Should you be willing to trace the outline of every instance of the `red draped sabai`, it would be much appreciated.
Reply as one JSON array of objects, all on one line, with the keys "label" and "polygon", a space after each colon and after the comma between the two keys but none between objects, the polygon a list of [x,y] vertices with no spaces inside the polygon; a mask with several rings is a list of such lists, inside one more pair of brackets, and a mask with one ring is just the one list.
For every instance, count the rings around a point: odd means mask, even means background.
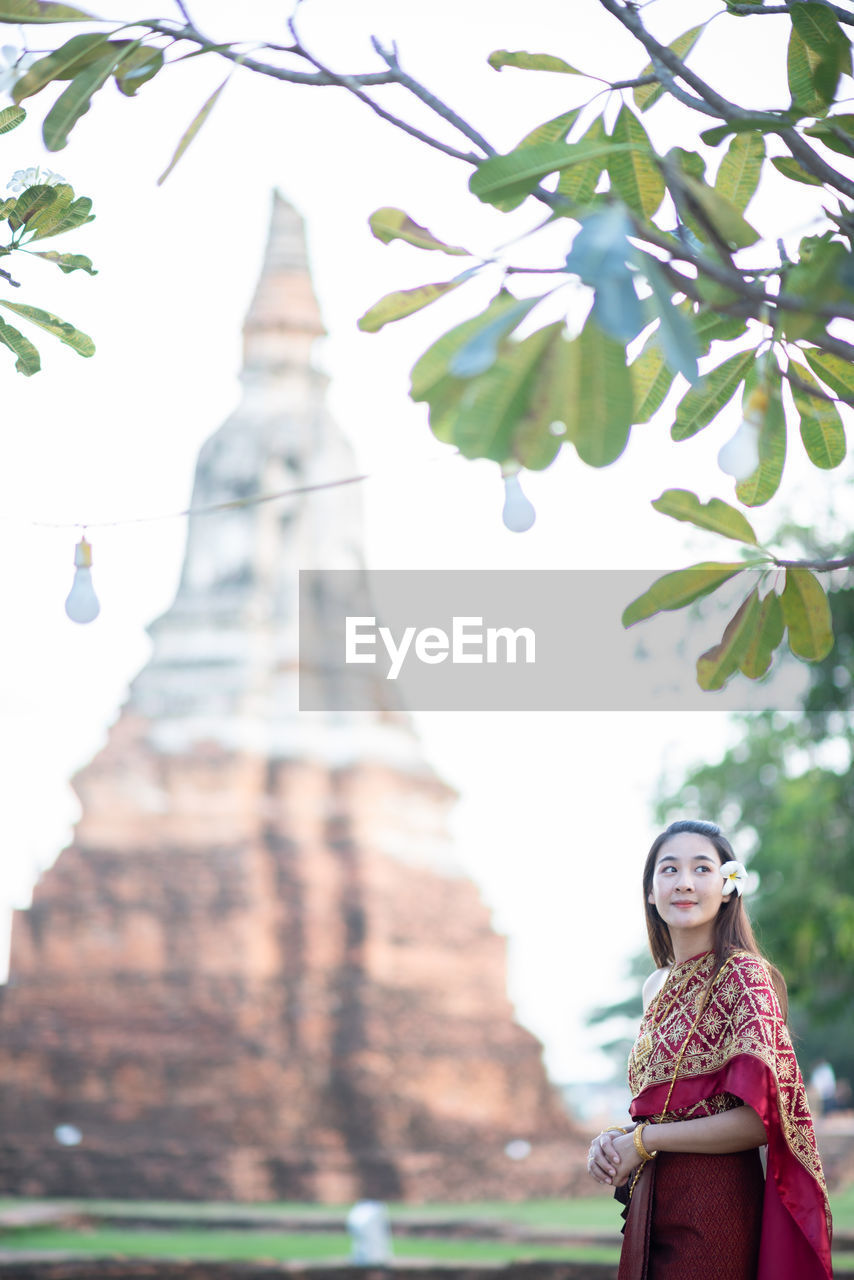
[{"label": "red draped sabai", "polygon": [[674,966],[659,999],[647,1008],[629,1063],[632,1116],[640,1120],[664,1121],[685,1120],[747,1104],[757,1112],[766,1128],[767,1170],[763,1188],[759,1156],[753,1151],[718,1156],[661,1154],[644,1169],[630,1202],[619,1280],[827,1280],[831,1276],[830,1219],[826,1189],[803,1082],[767,964],[743,951],[731,957],[708,988],[715,962],[712,952]]}]

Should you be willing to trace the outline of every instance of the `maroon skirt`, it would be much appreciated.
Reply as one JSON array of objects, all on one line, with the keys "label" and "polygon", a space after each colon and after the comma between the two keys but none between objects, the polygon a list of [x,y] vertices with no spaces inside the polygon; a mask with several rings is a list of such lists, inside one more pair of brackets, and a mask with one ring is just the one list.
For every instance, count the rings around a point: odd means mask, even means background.
[{"label": "maroon skirt", "polygon": [[764,1190],[764,1179],[758,1150],[719,1155],[681,1154],[663,1152],[645,1166],[631,1199],[617,1280],[756,1280]]}]

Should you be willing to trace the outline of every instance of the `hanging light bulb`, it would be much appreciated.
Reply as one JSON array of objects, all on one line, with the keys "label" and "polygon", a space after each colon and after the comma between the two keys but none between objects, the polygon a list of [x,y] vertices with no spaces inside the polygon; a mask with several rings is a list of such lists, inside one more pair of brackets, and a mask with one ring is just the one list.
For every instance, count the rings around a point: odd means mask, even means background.
[{"label": "hanging light bulb", "polygon": [[89,543],[83,535],[75,548],[74,562],[75,566],[75,574],[73,584],[65,603],[66,614],[72,621],[83,624],[93,621],[100,614],[100,605],[94,591],[91,579],[92,549]]},{"label": "hanging light bulb", "polygon": [[505,500],[502,515],[504,525],[508,530],[521,533],[531,528],[536,518],[535,509],[522,490],[519,478],[520,465],[515,462],[509,462],[502,465],[501,472],[505,487]]},{"label": "hanging light bulb", "polygon": [[746,480],[755,472],[760,463],[759,442],[761,429],[768,404],[768,395],[764,388],[759,387],[750,393],[745,406],[744,418],[735,434],[719,451],[717,461],[722,471],[734,477],[738,481]]}]

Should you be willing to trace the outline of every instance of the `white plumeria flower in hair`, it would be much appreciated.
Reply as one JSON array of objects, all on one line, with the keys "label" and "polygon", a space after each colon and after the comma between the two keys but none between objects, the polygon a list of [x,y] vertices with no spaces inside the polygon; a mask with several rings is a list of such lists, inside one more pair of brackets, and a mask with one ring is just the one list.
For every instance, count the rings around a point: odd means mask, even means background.
[{"label": "white plumeria flower in hair", "polygon": [[734,891],[741,897],[747,877],[746,869],[743,864],[737,861],[732,860],[722,864],[720,869],[724,880],[722,893],[725,897]]}]

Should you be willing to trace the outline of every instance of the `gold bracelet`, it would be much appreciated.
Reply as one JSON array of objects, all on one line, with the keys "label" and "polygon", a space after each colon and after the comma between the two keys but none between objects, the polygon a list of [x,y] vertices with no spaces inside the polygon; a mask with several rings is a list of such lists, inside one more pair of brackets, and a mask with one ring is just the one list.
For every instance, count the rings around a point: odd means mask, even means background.
[{"label": "gold bracelet", "polygon": [[629,1130],[616,1125],[603,1129],[598,1136],[601,1137],[608,1133],[617,1132],[624,1135],[628,1134]]},{"label": "gold bracelet", "polygon": [[634,1144],[643,1164],[654,1158],[657,1152],[649,1152],[646,1148],[643,1142],[643,1131],[647,1126],[647,1122],[641,1124],[634,1130],[633,1137]]}]

